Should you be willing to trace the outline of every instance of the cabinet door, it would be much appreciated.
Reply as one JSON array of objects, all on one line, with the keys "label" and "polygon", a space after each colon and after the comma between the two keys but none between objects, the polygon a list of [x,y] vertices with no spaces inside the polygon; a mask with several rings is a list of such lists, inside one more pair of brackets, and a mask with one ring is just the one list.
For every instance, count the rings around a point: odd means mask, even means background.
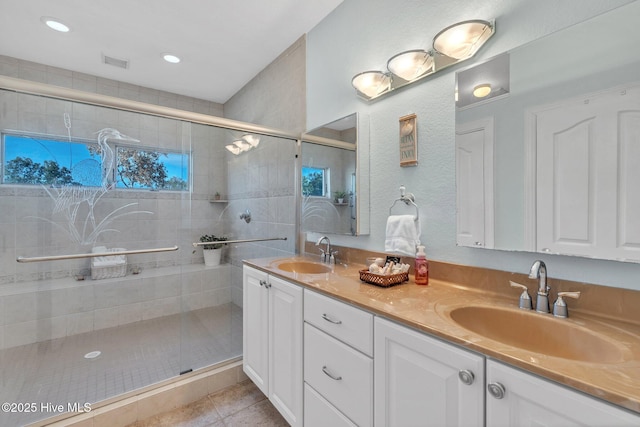
[{"label": "cabinet door", "polygon": [[303,296],[302,288],[270,275],[268,292],[269,296],[269,319],[268,324],[270,340],[269,357],[269,392],[268,396],[272,403],[292,426],[302,425],[303,395],[302,358],[303,339],[302,335],[303,315]]},{"label": "cabinet door", "polygon": [[488,359],[487,364],[487,387],[496,387],[499,383],[504,390],[504,397],[496,398],[490,390],[487,394],[487,426],[496,427],[545,427],[568,426],[615,427],[640,425],[640,416],[632,414],[623,410],[535,376],[515,369]]},{"label": "cabinet door", "polygon": [[268,350],[269,346],[268,323],[268,290],[266,286],[268,279],[267,273],[245,266],[243,270],[243,370],[265,395],[268,395]]},{"label": "cabinet door", "polygon": [[[377,317],[375,323],[374,391],[375,427],[419,427],[464,426],[481,427],[484,421],[484,358],[480,356]],[[469,386],[460,379],[460,371],[467,373],[467,378],[471,380]]]}]

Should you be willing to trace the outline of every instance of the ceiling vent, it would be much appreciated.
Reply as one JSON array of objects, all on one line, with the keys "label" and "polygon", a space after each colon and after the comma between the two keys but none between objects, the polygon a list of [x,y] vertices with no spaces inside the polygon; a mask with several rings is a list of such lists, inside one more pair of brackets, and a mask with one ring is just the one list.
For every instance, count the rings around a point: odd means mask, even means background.
[{"label": "ceiling vent", "polygon": [[128,69],[129,63],[129,61],[121,59],[114,58],[103,54],[102,56],[103,60],[103,63],[125,69]]}]

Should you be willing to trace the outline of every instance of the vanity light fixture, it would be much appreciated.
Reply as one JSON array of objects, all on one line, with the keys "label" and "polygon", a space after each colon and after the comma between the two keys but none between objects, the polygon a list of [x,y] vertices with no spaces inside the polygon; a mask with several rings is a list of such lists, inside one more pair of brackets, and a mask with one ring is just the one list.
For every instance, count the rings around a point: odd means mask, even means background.
[{"label": "vanity light fixture", "polygon": [[181,62],[181,59],[173,54],[172,54],[167,53],[163,54],[163,59],[167,62],[174,64]]},{"label": "vanity light fixture", "polygon": [[422,50],[410,50],[398,54],[389,59],[387,66],[388,70],[395,75],[407,81],[412,81],[418,78],[431,73],[434,71],[434,66],[433,53]]},{"label": "vanity light fixture", "polygon": [[450,26],[442,30],[434,37],[433,46],[436,51],[449,57],[459,60],[467,59],[473,56],[488,39],[493,33],[493,26],[490,22],[482,20],[468,20]]},{"label": "vanity light fixture", "polygon": [[397,54],[390,58],[387,63],[388,72],[375,70],[358,73],[352,79],[352,84],[359,96],[367,100],[372,100],[407,85],[431,75],[474,56],[495,32],[495,23],[483,20],[468,20],[447,27],[438,33],[433,40],[433,51],[418,49],[408,50]]},{"label": "vanity light fixture", "polygon": [[487,96],[492,92],[492,88],[490,84],[486,83],[485,84],[481,84],[474,87],[473,92],[474,97],[479,98],[483,98]]},{"label": "vanity light fixture", "polygon": [[46,25],[50,28],[56,31],[65,33],[70,31],[70,27],[63,23],[58,20],[58,19],[46,16],[42,16],[40,20]]},{"label": "vanity light fixture", "polygon": [[379,71],[366,71],[358,74],[353,77],[352,82],[353,87],[360,93],[369,98],[372,99],[390,90],[392,79],[390,74]]}]

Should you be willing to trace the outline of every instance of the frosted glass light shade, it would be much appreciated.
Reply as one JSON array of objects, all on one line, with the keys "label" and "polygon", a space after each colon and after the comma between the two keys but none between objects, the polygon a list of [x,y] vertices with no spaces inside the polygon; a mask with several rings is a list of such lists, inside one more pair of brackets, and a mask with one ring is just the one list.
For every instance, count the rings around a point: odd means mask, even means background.
[{"label": "frosted glass light shade", "polygon": [[407,81],[412,81],[422,76],[433,73],[434,69],[434,63],[432,54],[423,50],[409,50],[395,55],[388,61],[387,66],[388,70],[395,75]]},{"label": "frosted glass light shade", "polygon": [[352,84],[355,89],[367,97],[372,98],[390,89],[391,79],[390,75],[387,74],[380,71],[365,71],[354,76],[352,80]]},{"label": "frosted glass light shade", "polygon": [[462,60],[472,57],[494,32],[490,22],[482,20],[470,20],[458,23],[448,27],[441,31],[434,37],[433,46],[436,51],[442,54],[455,59]]},{"label": "frosted glass light shade", "polygon": [[481,84],[474,87],[473,92],[474,97],[479,98],[483,98],[487,96],[491,93],[492,89],[492,88],[490,84]]},{"label": "frosted glass light shade", "polygon": [[235,155],[238,155],[241,151],[241,149],[235,145],[233,144],[229,144],[225,146],[226,149]]},{"label": "frosted glass light shade", "polygon": [[253,148],[257,147],[258,146],[260,142],[260,138],[258,136],[250,134],[246,134],[242,136],[242,139],[246,142]]},{"label": "frosted glass light shade", "polygon": [[249,150],[253,147],[250,144],[241,139],[233,141],[233,144],[240,149],[240,152],[244,152]]}]

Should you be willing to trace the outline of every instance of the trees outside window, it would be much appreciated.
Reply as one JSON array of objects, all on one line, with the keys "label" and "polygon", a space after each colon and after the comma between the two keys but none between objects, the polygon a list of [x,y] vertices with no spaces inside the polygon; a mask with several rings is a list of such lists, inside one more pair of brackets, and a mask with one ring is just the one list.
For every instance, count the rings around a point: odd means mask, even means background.
[{"label": "trees outside window", "polygon": [[302,166],[302,194],[306,197],[311,196],[322,197],[326,196],[327,192],[326,179],[327,171],[326,169]]},{"label": "trees outside window", "polygon": [[[4,134],[3,139],[4,161],[2,179],[4,184],[22,184],[60,186],[94,186],[99,185],[102,162],[100,148],[93,143],[63,141],[10,134]],[[181,153],[125,147],[114,147],[117,154],[114,180],[116,188],[143,189],[159,189],[179,191],[188,190],[189,156]]]}]

